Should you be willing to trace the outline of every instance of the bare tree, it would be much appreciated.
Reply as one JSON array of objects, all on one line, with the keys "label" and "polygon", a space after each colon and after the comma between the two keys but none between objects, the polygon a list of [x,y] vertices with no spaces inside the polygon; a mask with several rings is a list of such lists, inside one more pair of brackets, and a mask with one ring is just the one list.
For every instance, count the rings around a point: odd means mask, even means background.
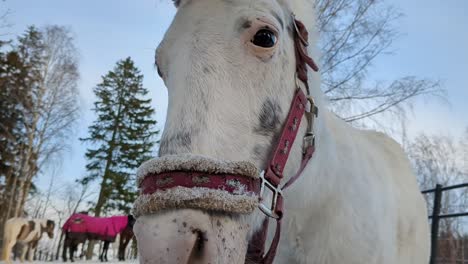
[{"label": "bare tree", "polygon": [[392,43],[399,35],[397,23],[402,16],[401,12],[384,0],[316,0],[316,6],[318,13],[318,28],[320,34],[322,89],[329,99],[334,110],[345,120],[350,122],[365,121],[376,121],[375,116],[385,114],[404,116],[405,111],[414,98],[426,95],[433,95],[444,98],[445,92],[438,81],[412,76],[405,76],[396,80],[384,82],[371,81],[369,70],[376,58],[389,53]]},{"label": "bare tree", "polygon": [[77,52],[69,30],[63,27],[55,26],[48,26],[41,32],[42,38],[39,52],[41,56],[41,63],[35,66],[38,73],[38,80],[33,90],[34,106],[24,126],[28,140],[28,150],[26,154],[26,160],[30,162],[30,166],[24,166],[21,174],[19,201],[16,206],[15,215],[19,215],[23,207],[30,189],[32,180],[46,163],[57,162],[56,158],[68,147],[67,141],[72,134],[73,125],[78,116],[77,91],[78,70],[77,65]]},{"label": "bare tree", "polygon": [[[60,228],[66,219],[72,214],[77,212],[83,202],[93,195],[89,188],[89,185],[78,185],[79,191],[77,191],[77,184],[73,184],[71,185],[66,185],[64,191],[61,195],[61,199],[60,200],[64,202],[61,206],[57,206],[52,203],[51,206],[54,210],[58,219],[58,224]],[[56,244],[56,250],[55,259],[58,260],[61,250],[64,235],[65,234],[61,233],[58,240],[55,244]]]},{"label": "bare tree", "polygon": [[468,126],[465,130],[461,144],[461,148],[463,151],[462,155],[463,159],[463,166],[464,174],[468,175]]},{"label": "bare tree", "polygon": [[[422,189],[431,189],[437,184],[441,184],[445,186],[468,182],[468,174],[466,170],[466,165],[468,161],[466,153],[466,146],[468,146],[468,136],[457,139],[447,136],[420,134],[409,146],[408,151],[415,170],[418,177],[418,181]],[[468,210],[468,189],[464,189],[447,191],[443,193],[441,212],[442,214],[463,212]],[[452,234],[461,235],[460,231],[464,230],[461,226],[461,217],[443,220],[441,227],[441,231],[447,234]],[[427,196],[426,198],[429,209],[433,207],[433,196]]]},{"label": "bare tree", "polygon": [[[437,184],[441,184],[445,186],[468,182],[468,172],[465,167],[468,162],[467,148],[468,146],[468,127],[465,136],[457,139],[447,136],[433,135],[429,136],[424,134],[419,135],[414,141],[409,144],[408,151],[418,177],[418,181],[422,189],[431,189]],[[439,222],[440,227],[439,240],[439,256],[444,259],[445,263],[456,263],[455,259],[460,256],[460,252],[463,252],[463,243],[461,243],[466,235],[467,222],[462,218],[446,218]],[[441,207],[441,214],[458,213],[468,211],[468,188],[443,192]],[[425,196],[429,211],[433,208],[433,193]]]}]

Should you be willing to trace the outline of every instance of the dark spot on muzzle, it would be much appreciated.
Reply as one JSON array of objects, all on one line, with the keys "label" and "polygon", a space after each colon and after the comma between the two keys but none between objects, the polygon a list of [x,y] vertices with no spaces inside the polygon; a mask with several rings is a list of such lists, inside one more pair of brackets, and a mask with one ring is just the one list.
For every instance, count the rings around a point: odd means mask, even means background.
[{"label": "dark spot on muzzle", "polygon": [[194,246],[192,253],[192,257],[196,257],[195,258],[202,256],[204,251],[205,245],[208,240],[206,233],[206,232],[203,231],[199,229],[195,229],[191,231],[197,236],[196,244]]}]

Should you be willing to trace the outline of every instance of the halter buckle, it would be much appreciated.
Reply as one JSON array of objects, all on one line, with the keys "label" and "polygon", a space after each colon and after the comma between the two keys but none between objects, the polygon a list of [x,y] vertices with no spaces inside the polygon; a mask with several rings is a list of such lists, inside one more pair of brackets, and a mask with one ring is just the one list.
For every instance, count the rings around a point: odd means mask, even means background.
[{"label": "halter buckle", "polygon": [[[281,188],[280,190],[279,186],[274,186],[265,176],[265,170],[260,173],[261,184],[260,193],[260,198],[259,209],[266,215],[271,218],[278,219],[282,217],[275,212],[275,211],[278,204],[278,197],[283,194],[282,193]],[[267,188],[268,189],[272,192],[273,196],[271,200],[270,206],[263,203],[262,202],[266,200],[265,192]]]},{"label": "halter buckle", "polygon": [[305,116],[307,120],[308,124],[307,123],[307,128],[303,141],[303,152],[305,153],[308,147],[313,146],[314,148],[315,144],[315,135],[313,130],[315,118],[318,116],[318,109],[312,96],[308,96],[307,99],[310,104],[310,110],[305,112]]}]

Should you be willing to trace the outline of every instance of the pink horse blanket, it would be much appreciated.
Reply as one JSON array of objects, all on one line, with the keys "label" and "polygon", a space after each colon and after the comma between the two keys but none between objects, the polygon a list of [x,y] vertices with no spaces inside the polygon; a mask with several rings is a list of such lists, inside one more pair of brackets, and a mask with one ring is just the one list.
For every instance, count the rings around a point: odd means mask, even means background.
[{"label": "pink horse blanket", "polygon": [[128,216],[97,217],[90,216],[85,214],[73,214],[65,223],[62,228],[63,232],[80,233],[88,235],[90,239],[97,239],[109,241],[114,241],[116,236],[127,226],[128,222]]}]

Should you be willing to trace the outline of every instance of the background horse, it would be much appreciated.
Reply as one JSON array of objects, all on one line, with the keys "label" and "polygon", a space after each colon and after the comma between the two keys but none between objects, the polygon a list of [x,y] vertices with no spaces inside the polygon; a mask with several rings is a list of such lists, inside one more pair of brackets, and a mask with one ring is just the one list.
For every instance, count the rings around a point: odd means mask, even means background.
[{"label": "background horse", "polygon": [[29,246],[28,261],[32,261],[33,254],[44,231],[52,239],[54,235],[55,222],[48,219],[31,219],[31,220],[24,218],[11,218],[5,223],[4,230],[4,244],[2,252],[2,259],[8,263],[11,263],[10,255],[13,248],[16,243],[23,243],[22,251],[20,259],[23,262]]},{"label": "background horse", "polygon": [[[79,214],[74,214],[67,220],[61,230],[65,233],[65,239],[62,257],[63,261],[67,261],[67,249],[69,250],[70,260],[74,262],[74,253],[80,243],[83,243],[87,240],[100,240],[105,242],[100,256],[101,261],[107,261],[107,251],[111,242],[114,242],[117,235],[124,233],[124,239],[121,238],[121,241],[119,247],[119,257],[120,255],[120,250],[125,251],[125,248],[128,243],[125,238],[131,231],[135,220],[132,215],[105,217],[95,217],[84,214]],[[132,232],[130,236],[134,236]]]}]

